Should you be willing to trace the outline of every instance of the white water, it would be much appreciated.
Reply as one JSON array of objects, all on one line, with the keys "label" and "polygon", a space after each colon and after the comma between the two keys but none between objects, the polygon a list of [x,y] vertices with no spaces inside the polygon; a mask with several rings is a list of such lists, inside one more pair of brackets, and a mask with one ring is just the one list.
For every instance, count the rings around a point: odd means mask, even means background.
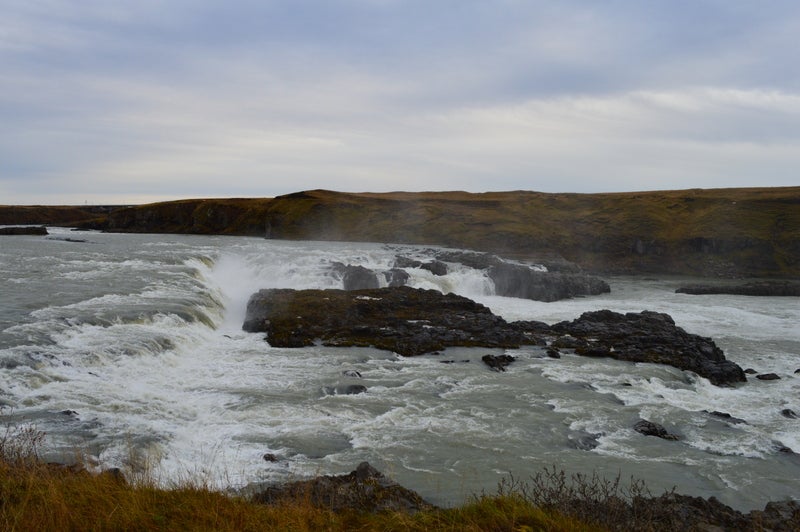
[{"label": "white water", "polygon": [[[269,241],[245,238],[98,234],[55,230],[54,238],[86,238],[82,244],[38,237],[8,237],[0,241],[0,398],[6,423],[31,423],[48,433],[49,455],[60,459],[79,451],[102,467],[153,467],[165,482],[190,477],[224,487],[349,471],[364,459],[437,503],[456,503],[481,490],[492,491],[505,473],[523,477],[553,463],[565,469],[644,478],[655,492],[676,486],[680,492],[715,497],[744,509],[762,506],[767,500],[796,496],[800,458],[777,450],[781,445],[800,451],[800,420],[782,417],[781,409],[800,410],[800,330],[800,305],[795,298],[675,295],[674,290],[684,279],[611,278],[612,294],[547,304],[492,295],[492,283],[480,272],[455,265],[444,278],[423,270],[410,270],[412,286],[456,292],[482,302],[507,319],[535,319],[551,323],[574,318],[587,310],[664,311],[690,332],[713,337],[729,358],[743,366],[780,374],[780,381],[755,380],[737,388],[721,388],[671,367],[568,356],[552,361],[535,347],[512,352],[519,359],[504,373],[490,372],[479,360],[488,349],[452,349],[440,356],[405,358],[372,349],[272,349],[260,335],[241,332],[247,298],[260,287],[337,288],[340,282],[328,273],[331,260],[387,270],[397,253],[422,256],[419,249],[373,244]],[[640,416],[661,423],[683,437],[679,443],[644,437],[630,428]],[[351,396],[335,393],[349,384],[364,384],[368,393]],[[724,411],[747,422],[733,425],[703,411]],[[592,433],[600,445],[581,451],[574,443]],[[359,370],[364,379],[344,377],[343,370]],[[276,454],[277,463],[263,461],[264,453]]]}]

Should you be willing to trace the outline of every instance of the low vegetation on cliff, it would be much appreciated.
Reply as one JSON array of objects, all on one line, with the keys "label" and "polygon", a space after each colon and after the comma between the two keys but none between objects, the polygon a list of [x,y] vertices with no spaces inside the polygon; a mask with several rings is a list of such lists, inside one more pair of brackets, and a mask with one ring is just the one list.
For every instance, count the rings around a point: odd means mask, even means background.
[{"label": "low vegetation on cliff", "polygon": [[106,231],[246,235],[285,239],[340,240],[444,245],[486,251],[524,258],[559,255],[592,271],[627,273],[652,272],[720,276],[800,277],[800,187],[691,190],[590,194],[553,194],[523,191],[482,193],[450,192],[405,193],[345,193],[317,190],[261,199],[204,199],[176,201],[88,212],[84,209],[0,207],[0,223],[68,223]]}]

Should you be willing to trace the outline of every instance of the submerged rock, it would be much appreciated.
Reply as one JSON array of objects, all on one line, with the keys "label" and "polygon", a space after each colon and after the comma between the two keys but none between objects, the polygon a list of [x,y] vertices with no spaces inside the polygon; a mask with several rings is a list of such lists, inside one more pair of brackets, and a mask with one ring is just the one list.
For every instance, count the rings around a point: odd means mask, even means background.
[{"label": "submerged rock", "polygon": [[502,355],[494,355],[488,354],[483,356],[481,360],[488,366],[495,371],[502,372],[506,371],[506,367],[516,360],[515,357],[506,354]]},{"label": "submerged rock", "polygon": [[419,494],[400,485],[385,476],[367,462],[363,462],[350,474],[334,476],[321,476],[308,480],[293,482],[279,486],[268,487],[252,496],[252,501],[263,504],[279,504],[283,502],[306,501],[313,506],[328,509],[337,512],[350,510],[365,512],[398,511],[411,512],[434,509],[433,505],[424,500]]},{"label": "submerged rock", "polygon": [[641,419],[635,423],[633,427],[635,431],[648,436],[654,436],[668,440],[679,440],[678,436],[670,433],[661,425],[644,419]]}]

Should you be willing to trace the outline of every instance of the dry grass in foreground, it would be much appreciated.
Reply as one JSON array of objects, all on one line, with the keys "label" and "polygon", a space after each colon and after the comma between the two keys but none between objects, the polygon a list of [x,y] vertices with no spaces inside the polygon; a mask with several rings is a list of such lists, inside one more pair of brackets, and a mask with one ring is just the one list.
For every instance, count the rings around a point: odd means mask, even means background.
[{"label": "dry grass in foreground", "polygon": [[96,475],[64,467],[45,464],[39,459],[37,451],[42,441],[42,434],[31,428],[7,429],[0,441],[0,529],[12,531],[123,530],[213,530],[217,531],[278,530],[316,531],[321,530],[420,530],[510,531],[525,530],[598,530],[574,519],[539,509],[517,495],[482,496],[459,508],[419,512],[412,515],[400,512],[367,513],[354,510],[339,512],[313,506],[309,498],[300,498],[271,506],[255,503],[188,483],[171,489],[161,489],[145,478],[129,483],[119,475],[105,473]]},{"label": "dry grass in foreground", "polygon": [[[757,530],[800,531],[800,504],[795,501],[769,502],[764,510],[743,514],[726,506],[713,498],[706,499],[668,493],[654,498],[641,481],[632,480],[629,486],[593,475],[568,475],[556,468],[545,469],[524,483],[512,478],[501,483],[496,494],[475,497],[461,507],[448,509],[427,509],[412,513],[397,511],[368,512],[371,500],[337,511],[308,492],[298,491],[271,504],[260,504],[249,499],[231,496],[188,481],[171,489],[158,488],[150,477],[138,474],[132,482],[113,472],[97,474],[42,462],[37,452],[44,435],[30,427],[7,429],[0,437],[0,530],[18,531],[125,530],[188,530],[239,531],[258,530],[305,531],[530,531],[596,531]],[[364,493],[380,493],[363,484]]]}]

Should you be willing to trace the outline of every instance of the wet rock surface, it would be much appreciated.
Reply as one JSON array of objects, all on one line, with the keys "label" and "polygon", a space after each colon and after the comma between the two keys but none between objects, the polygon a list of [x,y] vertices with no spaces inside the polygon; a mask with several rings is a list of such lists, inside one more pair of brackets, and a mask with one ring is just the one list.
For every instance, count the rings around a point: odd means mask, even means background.
[{"label": "wet rock surface", "polygon": [[551,271],[548,267],[541,265],[537,267],[527,264],[507,261],[493,254],[472,252],[449,251],[436,254],[438,260],[462,264],[473,269],[486,270],[488,277],[494,282],[496,295],[550,302],[565,299],[590,295],[596,295],[610,292],[610,286],[600,278],[574,271]]},{"label": "wet rock surface", "polygon": [[369,346],[393,351],[406,357],[439,351],[449,346],[517,348],[521,345],[536,343],[535,335],[522,326],[512,325],[494,314],[486,307],[462,296],[406,287],[389,288],[348,291],[334,290],[304,290],[276,289],[262,290],[253,295],[248,304],[244,330],[251,332],[266,332],[268,342],[275,347],[297,347],[313,345],[319,339],[325,346]]},{"label": "wet rock surface", "polygon": [[331,265],[334,276],[342,280],[344,290],[353,290],[375,288],[379,288],[379,281],[376,273],[362,266],[348,264],[346,265],[340,262],[335,262]]},{"label": "wet rock surface", "polygon": [[243,329],[249,332],[265,332],[270,345],[277,347],[304,347],[320,342],[327,346],[369,346],[411,356],[440,351],[448,346],[517,348],[523,345],[550,346],[551,356],[558,354],[558,349],[573,349],[577,355],[614,358],[625,361],[658,363],[692,371],[718,385],[746,382],[745,374],[738,365],[728,360],[711,339],[688,333],[676,326],[670,315],[652,312],[622,314],[606,310],[585,313],[576,320],[550,325],[536,321],[507,322],[482,305],[462,296],[406,287],[395,287],[352,291],[271,289],[258,291],[250,299]]},{"label": "wet rock surface", "polygon": [[622,314],[607,310],[584,312],[577,320],[561,322],[552,326],[552,330],[577,340],[564,347],[573,347],[576,353],[585,356],[600,356],[635,362],[647,362],[671,365],[680,369],[692,371],[718,385],[745,382],[747,377],[741,367],[725,358],[721,349],[709,338],[691,334],[676,326],[672,318],[667,314],[648,311]]},{"label": "wet rock surface", "polygon": [[516,360],[514,356],[508,355],[494,355],[488,354],[483,356],[481,360],[494,371],[504,372],[509,365]]},{"label": "wet rock surface", "polygon": [[35,235],[40,236],[49,234],[45,226],[14,226],[12,227],[0,227],[0,235],[12,236],[17,235]]},{"label": "wet rock surface", "polygon": [[635,423],[633,427],[635,431],[647,436],[653,436],[668,440],[679,440],[678,436],[670,433],[660,424],[646,420],[641,419]]},{"label": "wet rock surface", "polygon": [[316,507],[340,511],[351,510],[368,512],[395,511],[412,512],[434,509],[433,505],[425,501],[419,494],[400,485],[390,479],[366,462],[362,462],[355,470],[348,474],[335,476],[321,476],[308,480],[293,482],[278,486],[268,487],[257,493],[251,498],[255,502],[265,504],[278,504],[285,501],[306,500]]},{"label": "wet rock surface", "polygon": [[787,281],[773,280],[768,281],[758,281],[732,285],[726,284],[719,285],[709,284],[697,284],[689,285],[678,288],[675,292],[693,295],[712,295],[723,294],[757,296],[800,296],[800,283]]}]

